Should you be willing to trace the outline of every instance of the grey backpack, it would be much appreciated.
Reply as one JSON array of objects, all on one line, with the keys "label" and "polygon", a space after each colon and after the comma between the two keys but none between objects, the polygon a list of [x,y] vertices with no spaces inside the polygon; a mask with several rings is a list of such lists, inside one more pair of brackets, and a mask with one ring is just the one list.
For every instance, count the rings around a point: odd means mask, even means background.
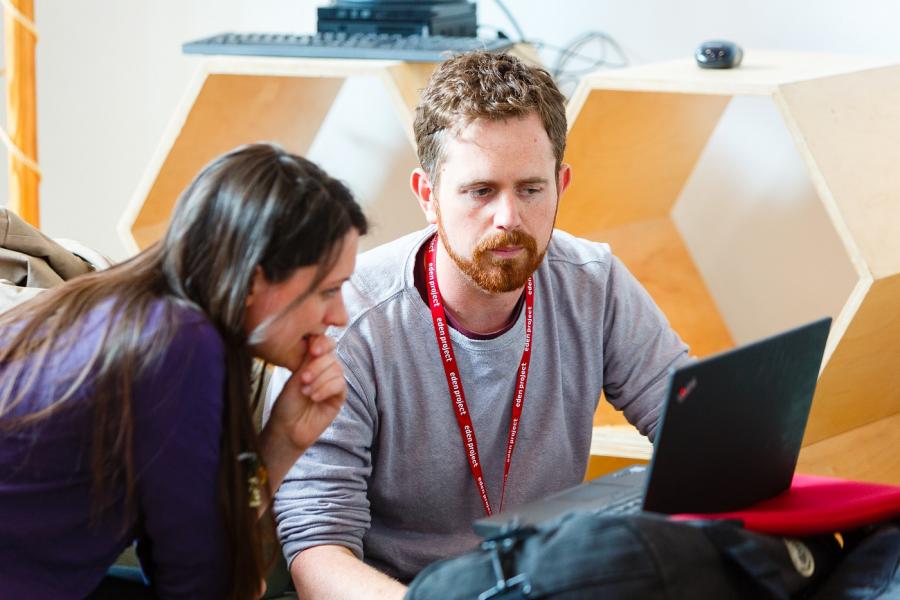
[{"label": "grey backpack", "polygon": [[837,564],[843,553],[834,535],[793,540],[749,532],[733,521],[675,521],[663,516],[644,513],[630,516],[606,516],[595,514],[570,515],[534,528],[514,528],[504,535],[483,542],[478,550],[430,565],[411,582],[406,600],[499,600],[555,598],[569,600],[594,598],[611,599],[780,599],[808,597]]}]

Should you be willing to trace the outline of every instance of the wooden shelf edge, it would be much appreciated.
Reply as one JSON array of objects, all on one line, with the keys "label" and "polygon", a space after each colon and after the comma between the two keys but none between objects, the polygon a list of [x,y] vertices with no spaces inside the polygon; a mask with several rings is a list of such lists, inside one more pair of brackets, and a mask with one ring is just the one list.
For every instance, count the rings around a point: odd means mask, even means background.
[{"label": "wooden shelf edge", "polygon": [[605,425],[594,427],[591,445],[591,455],[634,459],[641,460],[649,460],[652,454],[653,447],[649,439],[641,434],[631,425]]}]

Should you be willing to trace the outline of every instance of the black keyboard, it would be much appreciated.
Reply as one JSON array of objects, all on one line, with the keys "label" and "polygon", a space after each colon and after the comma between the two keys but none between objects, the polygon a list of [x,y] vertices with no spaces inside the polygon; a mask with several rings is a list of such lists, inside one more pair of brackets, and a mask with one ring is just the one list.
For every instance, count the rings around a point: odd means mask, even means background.
[{"label": "black keyboard", "polygon": [[450,55],[475,50],[499,51],[512,47],[512,41],[505,39],[484,39],[472,37],[423,36],[414,35],[323,33],[312,35],[279,34],[267,33],[225,33],[183,44],[183,52],[190,54],[241,55],[287,57],[374,59],[388,59],[415,62],[436,62],[444,60]]}]

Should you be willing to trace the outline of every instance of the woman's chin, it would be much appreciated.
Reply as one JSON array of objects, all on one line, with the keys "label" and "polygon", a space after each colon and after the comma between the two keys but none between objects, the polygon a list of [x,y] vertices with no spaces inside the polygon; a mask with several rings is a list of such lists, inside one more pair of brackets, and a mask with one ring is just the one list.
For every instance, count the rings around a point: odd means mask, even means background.
[{"label": "woman's chin", "polygon": [[283,361],[286,364],[277,365],[285,368],[293,373],[299,371],[301,366],[303,363],[303,358],[301,357],[296,359]]},{"label": "woman's chin", "polygon": [[286,351],[272,351],[271,347],[267,353],[265,348],[251,348],[252,353],[259,359],[274,367],[282,367],[287,369],[292,372],[299,370],[305,360],[308,349],[308,343],[305,336],[297,346]]},{"label": "woman's chin", "polygon": [[267,361],[272,366],[284,368],[292,372],[298,371],[303,363],[303,360],[305,356],[305,352],[301,354],[284,356],[272,357],[272,359]]}]

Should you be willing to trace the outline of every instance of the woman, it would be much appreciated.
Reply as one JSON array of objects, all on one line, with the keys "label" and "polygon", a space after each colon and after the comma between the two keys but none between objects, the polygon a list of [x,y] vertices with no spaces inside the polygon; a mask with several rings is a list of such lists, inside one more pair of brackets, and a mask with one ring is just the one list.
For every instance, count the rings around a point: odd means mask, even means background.
[{"label": "woman", "polygon": [[[240,147],[205,166],[182,194],[163,240],[134,258],[105,271],[76,278],[0,316],[0,597],[84,597],[98,585],[110,564],[132,540],[138,539],[138,553],[156,593],[163,597],[257,597],[266,565],[262,547],[273,527],[260,517],[287,470],[333,419],[347,395],[343,376],[325,328],[346,324],[340,287],[353,271],[358,237],[367,230],[365,218],[348,190],[310,162],[267,144]],[[266,426],[257,437],[251,418],[251,358],[288,368],[294,374],[276,403]]]}]

